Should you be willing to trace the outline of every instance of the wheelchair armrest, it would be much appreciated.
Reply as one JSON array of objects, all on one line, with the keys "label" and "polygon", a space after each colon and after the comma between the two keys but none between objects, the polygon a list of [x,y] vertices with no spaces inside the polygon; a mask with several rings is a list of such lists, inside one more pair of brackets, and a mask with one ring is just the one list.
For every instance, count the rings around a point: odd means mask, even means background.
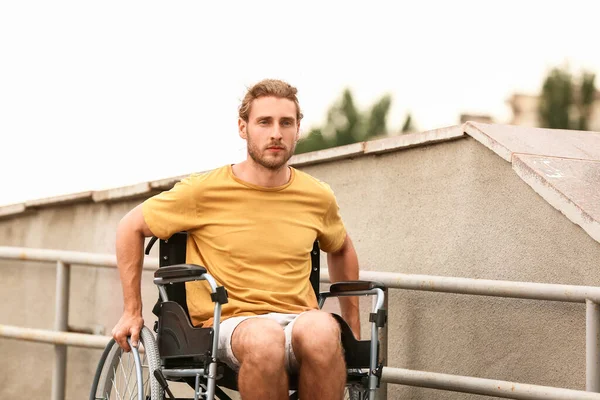
[{"label": "wheelchair armrest", "polygon": [[155,271],[154,276],[154,284],[167,284],[177,282],[181,282],[192,281],[200,279],[207,271],[205,267],[192,264],[179,264],[162,267]]},{"label": "wheelchair armrest", "polygon": [[383,283],[371,281],[364,281],[359,280],[355,281],[337,282],[330,286],[330,293],[333,295],[340,294],[346,292],[364,291],[368,291],[377,288],[381,289],[385,289],[385,285]]},{"label": "wheelchair armrest", "polygon": [[330,286],[330,291],[326,292],[321,292],[318,296],[319,308],[322,308],[326,299],[333,297],[354,296],[373,295],[377,297],[377,301],[374,307],[374,312],[377,313],[382,307],[384,302],[386,286],[381,282],[369,281],[362,281],[358,280],[356,281],[336,282]]}]

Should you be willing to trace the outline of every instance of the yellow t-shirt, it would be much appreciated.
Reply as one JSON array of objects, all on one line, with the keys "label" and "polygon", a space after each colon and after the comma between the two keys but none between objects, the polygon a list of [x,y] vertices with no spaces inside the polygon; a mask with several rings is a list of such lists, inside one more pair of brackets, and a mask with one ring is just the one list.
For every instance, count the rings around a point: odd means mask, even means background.
[{"label": "yellow t-shirt", "polygon": [[[227,289],[230,301],[222,307],[222,319],[237,316],[262,314],[271,312],[297,313],[318,307],[317,301],[309,281],[310,271],[310,252],[316,238],[322,250],[332,252],[340,249],[347,235],[334,194],[328,185],[292,167],[290,181],[282,186],[270,188],[256,186],[235,177],[230,164],[206,173],[192,175],[179,182],[171,189],[146,200],[143,205],[143,212],[146,223],[155,236],[165,240],[178,231],[188,231],[187,262],[204,266],[220,285]],[[194,325],[212,326],[213,306],[207,281],[186,282],[188,308]]]}]

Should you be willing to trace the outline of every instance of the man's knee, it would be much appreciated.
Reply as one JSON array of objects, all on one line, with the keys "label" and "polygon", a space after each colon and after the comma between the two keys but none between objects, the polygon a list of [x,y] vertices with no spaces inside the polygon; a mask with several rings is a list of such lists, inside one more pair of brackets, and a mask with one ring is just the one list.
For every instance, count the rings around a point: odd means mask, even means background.
[{"label": "man's knee", "polygon": [[232,337],[232,349],[235,356],[242,365],[246,363],[253,364],[259,364],[264,368],[271,366],[277,368],[281,368],[285,361],[285,335],[283,330],[279,324],[274,321],[262,318],[250,318],[242,322],[235,330]]},{"label": "man's knee", "polygon": [[292,345],[297,358],[301,361],[308,358],[318,362],[322,361],[326,363],[331,361],[335,358],[341,357],[341,351],[340,328],[338,322],[329,313],[321,311],[312,311],[299,316],[292,329]]}]

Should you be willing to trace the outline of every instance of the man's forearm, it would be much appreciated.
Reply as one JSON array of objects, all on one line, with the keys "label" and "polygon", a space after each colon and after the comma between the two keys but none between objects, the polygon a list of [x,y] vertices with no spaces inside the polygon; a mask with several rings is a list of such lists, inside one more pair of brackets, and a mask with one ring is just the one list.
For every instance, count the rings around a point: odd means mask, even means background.
[{"label": "man's forearm", "polygon": [[117,263],[119,270],[123,293],[124,308],[124,312],[132,314],[141,314],[142,309],[141,290],[141,275],[143,260],[143,255],[144,235],[140,232],[129,229],[127,225],[127,221],[123,221],[119,226],[117,232],[116,247]]},{"label": "man's forearm", "polygon": [[[328,254],[328,266],[331,282],[350,281],[358,279],[359,273],[358,259],[350,238],[348,236],[341,251]],[[357,296],[339,298],[342,316],[352,329],[355,335],[359,335],[360,331],[359,306],[359,300]]]}]

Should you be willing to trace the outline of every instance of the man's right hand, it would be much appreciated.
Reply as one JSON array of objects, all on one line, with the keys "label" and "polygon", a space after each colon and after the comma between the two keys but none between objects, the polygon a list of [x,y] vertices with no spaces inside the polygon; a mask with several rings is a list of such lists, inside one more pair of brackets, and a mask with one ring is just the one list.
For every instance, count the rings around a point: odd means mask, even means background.
[{"label": "man's right hand", "polygon": [[134,347],[138,347],[140,333],[144,323],[143,319],[141,314],[136,314],[124,313],[112,331],[112,336],[119,345],[125,352],[129,352],[131,349],[127,341],[127,337],[131,336],[131,342]]}]

